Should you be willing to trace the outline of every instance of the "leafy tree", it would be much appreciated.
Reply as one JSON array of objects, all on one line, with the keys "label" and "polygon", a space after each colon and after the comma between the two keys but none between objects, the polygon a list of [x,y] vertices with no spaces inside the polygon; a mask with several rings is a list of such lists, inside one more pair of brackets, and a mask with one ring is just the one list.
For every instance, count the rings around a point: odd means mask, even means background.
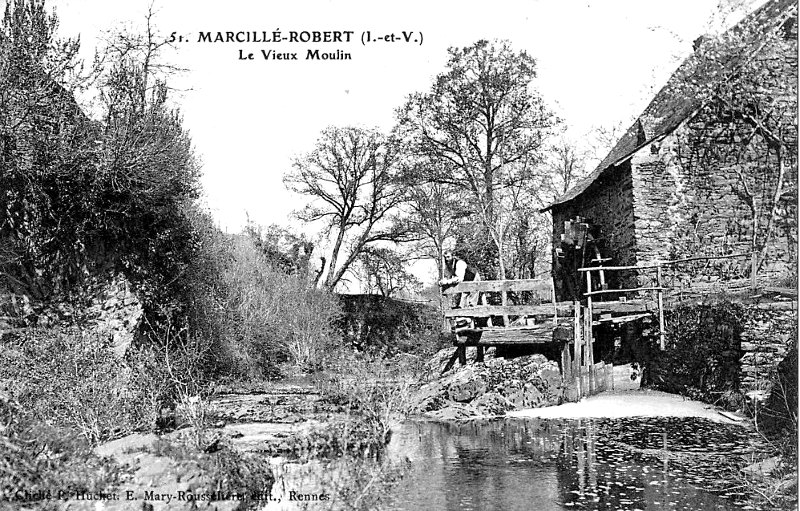
[{"label": "leafy tree", "polygon": [[332,291],[368,245],[378,241],[398,241],[404,239],[406,233],[391,222],[391,215],[405,199],[405,193],[398,180],[397,152],[386,137],[374,129],[330,127],[323,131],[312,151],[294,161],[293,169],[284,176],[284,182],[290,190],[310,197],[313,201],[297,215],[306,222],[323,221],[326,234],[332,237],[330,260],[323,260],[324,286]]},{"label": "leafy tree", "polygon": [[0,29],[0,243],[0,268],[5,286],[41,299],[69,292],[90,277],[121,271],[137,283],[148,305],[180,298],[185,289],[184,275],[196,243],[188,213],[198,195],[198,166],[178,112],[167,104],[168,89],[159,65],[161,45],[149,21],[145,39],[123,35],[107,49],[104,69],[93,83],[99,87],[100,121],[92,121],[76,103],[72,91],[88,84],[78,75],[77,42],[55,40],[56,18],[47,14],[42,1],[17,0],[8,4]]},{"label": "leafy tree", "polygon": [[81,112],[70,91],[80,83],[76,76],[78,43],[72,40],[57,41],[54,34],[59,20],[53,15],[48,15],[41,1],[18,0],[8,3],[0,25],[0,276],[4,285],[17,292],[43,298],[54,292],[69,288],[84,276],[93,226],[92,212],[86,192],[96,185],[95,127]]},{"label": "leafy tree", "polygon": [[497,248],[500,279],[505,277],[505,255],[507,230],[513,209],[520,197],[519,189],[532,185],[535,167],[540,163],[544,141],[555,120],[531,85],[535,75],[535,60],[524,52],[515,53],[506,42],[492,43],[482,40],[467,48],[451,48],[447,71],[437,76],[430,92],[412,94],[398,113],[398,132],[409,144],[410,150],[416,155],[434,162],[430,167],[432,180],[461,188],[468,192],[481,224]]}]

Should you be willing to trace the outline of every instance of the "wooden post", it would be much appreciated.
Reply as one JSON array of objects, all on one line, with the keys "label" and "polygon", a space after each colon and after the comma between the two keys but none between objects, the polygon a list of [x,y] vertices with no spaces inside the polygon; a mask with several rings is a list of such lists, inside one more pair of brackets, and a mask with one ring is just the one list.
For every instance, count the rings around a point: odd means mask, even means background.
[{"label": "wooden post", "polygon": [[466,354],[466,346],[464,343],[460,343],[458,347],[458,357],[459,363],[463,366],[467,365]]},{"label": "wooden post", "polygon": [[478,345],[476,351],[476,363],[483,363],[484,361],[484,350],[485,350],[484,346],[480,345]]},{"label": "wooden post", "polygon": [[753,294],[755,294],[757,290],[757,282],[758,260],[758,254],[754,251],[751,255],[751,285]]},{"label": "wooden post", "polygon": [[553,307],[553,326],[557,326],[558,322],[558,315],[555,289],[553,276],[550,280],[551,288],[551,300]]},{"label": "wooden post", "polygon": [[659,320],[660,350],[665,351],[665,328],[663,306],[663,291],[662,266],[658,265],[656,269],[657,273],[657,296]]},{"label": "wooden post", "polygon": [[[586,331],[586,347],[587,353],[586,360],[589,370],[589,390],[591,394],[595,389],[594,381],[593,338],[593,325],[592,298],[591,294],[587,294],[587,308]],[[587,281],[587,293],[591,293],[592,287],[591,271],[586,271]]]},{"label": "wooden post", "polygon": [[[507,306],[507,291],[503,290],[501,292],[501,304],[503,307]],[[508,328],[509,324],[509,317],[506,313],[502,316],[503,318],[503,326]]]},{"label": "wooden post", "polygon": [[575,380],[577,399],[580,399],[582,395],[581,388],[581,347],[583,335],[581,321],[581,306],[579,301],[574,301],[574,346],[573,369],[573,375]]}]

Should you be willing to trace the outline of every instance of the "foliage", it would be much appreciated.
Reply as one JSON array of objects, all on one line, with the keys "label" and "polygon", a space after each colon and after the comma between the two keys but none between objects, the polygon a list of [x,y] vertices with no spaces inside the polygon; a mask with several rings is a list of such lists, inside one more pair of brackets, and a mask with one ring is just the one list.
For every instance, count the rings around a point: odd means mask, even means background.
[{"label": "foliage", "polygon": [[133,46],[108,48],[107,72],[100,77],[103,122],[91,122],[73,99],[73,71],[78,67],[76,42],[56,42],[53,35],[58,21],[45,13],[43,2],[19,0],[8,4],[0,39],[0,91],[1,182],[0,241],[4,285],[40,299],[71,292],[89,276],[120,270],[138,285],[149,308],[178,298],[183,290],[179,278],[194,247],[186,211],[198,194],[198,169],[187,133],[182,129],[180,115],[166,104],[167,90],[164,81],[155,79],[158,47],[149,46],[146,54],[132,52]]},{"label": "foliage", "polygon": [[798,403],[798,359],[797,338],[796,331],[784,360],[779,363],[777,370],[772,376],[772,391],[763,408],[759,410],[757,418],[759,427],[771,438],[779,441],[782,445],[781,453],[796,463],[797,459]]},{"label": "foliage", "polygon": [[234,448],[224,443],[213,453],[205,453],[197,450],[196,446],[162,438],[153,443],[149,451],[154,455],[167,457],[180,462],[196,463],[204,475],[210,479],[212,486],[208,491],[250,496],[257,495],[268,495],[275,480],[268,459],[261,455],[240,452]]},{"label": "foliage", "polygon": [[429,305],[405,302],[377,295],[339,295],[342,313],[336,324],[342,336],[344,345],[368,353],[381,353],[388,356],[403,352],[425,355],[429,355],[437,351],[441,345],[440,332],[441,323],[437,310]]},{"label": "foliage", "polygon": [[739,360],[741,356],[740,335],[743,329],[746,313],[744,305],[725,301],[706,304],[683,304],[668,312],[666,316],[666,351],[659,351],[657,335],[648,339],[649,359],[645,361],[645,372],[642,383],[669,392],[683,394],[709,402],[717,402],[727,393],[738,392]]},{"label": "foliage", "polygon": [[20,504],[23,500],[26,507],[48,502],[42,498],[35,496],[50,493],[55,500],[60,490],[66,495],[73,495],[77,493],[102,491],[120,481],[120,468],[114,463],[96,456],[86,440],[68,429],[57,427],[36,419],[31,419],[24,411],[24,406],[0,393],[0,440],[2,444],[0,460],[0,502]]},{"label": "foliage", "polygon": [[132,368],[115,357],[109,344],[92,333],[73,327],[57,327],[53,330],[33,329],[4,342],[4,348],[0,354],[0,373],[9,379],[5,381],[11,394],[21,405],[26,417],[78,432],[88,441],[93,443],[129,433],[136,429],[154,427],[156,420],[159,398],[163,396],[163,382],[142,366]]},{"label": "foliage", "polygon": [[327,234],[333,234],[330,260],[323,264],[326,275],[324,284],[327,289],[333,290],[367,245],[379,241],[397,241],[403,238],[404,233],[393,228],[389,216],[404,199],[403,187],[399,186],[396,148],[377,130],[349,127],[344,128],[330,127],[322,132],[314,150],[294,161],[293,169],[284,176],[284,182],[290,190],[310,197],[313,201],[298,215],[306,222],[323,221]]},{"label": "foliage", "polygon": [[421,288],[421,283],[414,275],[407,271],[406,267],[407,261],[396,251],[388,248],[376,247],[367,247],[359,256],[359,263],[361,280],[365,287],[365,292],[370,293],[376,291],[382,296],[387,298],[395,296],[402,292],[413,292]]},{"label": "foliage", "polygon": [[288,361],[307,371],[318,367],[325,351],[338,340],[333,324],[340,314],[339,306],[335,296],[324,290],[315,289],[303,274],[285,273],[282,266],[275,267],[263,247],[257,248],[250,236],[229,236],[212,227],[205,232],[201,250],[193,264],[197,266],[191,296],[192,323],[196,335],[214,343],[209,347],[217,373],[242,376],[268,375],[280,363]]},{"label": "foliage", "polygon": [[449,49],[450,57],[447,70],[436,77],[430,92],[412,94],[398,113],[397,135],[407,144],[412,155],[430,164],[423,167],[428,174],[426,180],[449,184],[468,192],[478,222],[496,246],[499,254],[497,263],[500,278],[505,278],[506,237],[511,213],[524,199],[524,190],[534,187],[534,170],[540,162],[544,140],[554,121],[539,95],[531,90],[531,83],[535,75],[535,60],[524,52],[515,53],[506,42],[490,42],[482,40],[469,47]]},{"label": "foliage", "polygon": [[[315,245],[302,234],[297,235],[275,224],[265,227],[249,222],[245,228],[245,232],[253,241],[257,249],[261,250],[269,263],[276,269],[284,273],[298,275],[305,278],[309,277],[311,258]],[[318,274],[315,279],[319,278]]]},{"label": "foliage", "polygon": [[353,413],[358,419],[335,422],[316,433],[316,437],[327,439],[322,445],[336,453],[349,451],[358,453],[377,452],[388,442],[391,427],[406,418],[411,411],[410,401],[412,384],[419,379],[420,365],[416,359],[404,363],[400,360],[393,362],[378,357],[341,350],[332,354],[327,363],[327,371],[317,377],[316,385],[323,397],[330,402],[344,405],[349,413]]}]

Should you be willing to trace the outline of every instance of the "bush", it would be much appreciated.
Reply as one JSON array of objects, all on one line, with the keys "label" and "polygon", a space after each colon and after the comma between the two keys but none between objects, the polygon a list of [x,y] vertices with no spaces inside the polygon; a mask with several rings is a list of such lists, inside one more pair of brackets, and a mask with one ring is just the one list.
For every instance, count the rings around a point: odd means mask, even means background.
[{"label": "bush", "polygon": [[296,273],[288,274],[273,265],[262,250],[255,245],[251,237],[238,235],[228,236],[215,229],[206,229],[202,249],[194,265],[192,288],[190,295],[190,322],[194,327],[195,335],[212,340],[209,363],[216,373],[244,377],[269,375],[280,363],[289,362],[304,370],[312,370],[320,367],[324,355],[337,341],[338,337],[333,325],[340,312],[336,297],[327,291],[314,289],[304,274]]},{"label": "bush", "polygon": [[120,468],[114,463],[94,455],[86,439],[70,430],[46,424],[39,419],[31,420],[20,404],[0,394],[0,442],[3,446],[0,450],[0,502],[26,501],[27,506],[42,500],[41,493],[62,491],[73,495],[77,492],[93,492],[103,490],[119,482]]},{"label": "bush", "polygon": [[440,335],[442,322],[438,309],[427,304],[409,303],[377,295],[338,295],[344,313],[336,323],[343,336],[345,344],[367,353],[378,353],[390,356],[398,353],[409,352],[426,356],[431,355],[443,347],[449,345],[449,338],[444,338]]},{"label": "bush", "polygon": [[131,367],[115,357],[107,342],[76,327],[61,327],[52,329],[32,329],[5,342],[0,353],[0,373],[7,378],[5,383],[13,398],[18,400],[27,419],[63,428],[69,428],[79,433],[89,442],[95,443],[140,429],[153,427],[158,411],[157,401],[161,392],[156,387],[164,382],[151,374],[143,374],[145,366]]},{"label": "bush", "polygon": [[326,429],[324,445],[335,451],[356,451],[381,447],[387,442],[391,426],[404,420],[411,411],[410,400],[414,383],[420,380],[423,362],[415,357],[386,360],[365,354],[354,353],[345,348],[332,353],[326,362],[327,372],[317,377],[316,386],[327,401],[342,405],[350,412],[358,416],[358,420],[332,424]]},{"label": "bush", "polygon": [[648,341],[649,358],[645,362],[643,384],[669,392],[682,394],[709,402],[719,402],[721,398],[739,393],[740,360],[742,355],[740,337],[746,315],[744,307],[740,304],[725,301],[720,303],[682,305],[669,312],[666,318],[666,351],[660,351],[657,337],[651,337]]}]

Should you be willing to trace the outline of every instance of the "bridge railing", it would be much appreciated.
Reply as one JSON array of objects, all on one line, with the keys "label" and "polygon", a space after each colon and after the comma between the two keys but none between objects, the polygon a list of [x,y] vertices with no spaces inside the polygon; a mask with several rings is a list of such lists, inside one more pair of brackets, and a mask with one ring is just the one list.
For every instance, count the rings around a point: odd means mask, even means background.
[{"label": "bridge railing", "polygon": [[[463,282],[443,289],[442,293],[446,298],[445,317],[450,319],[459,317],[470,318],[485,318],[490,322],[485,328],[530,326],[531,320],[547,316],[551,317],[554,323],[558,323],[558,318],[572,315],[572,302],[556,302],[553,278],[540,279],[494,280]],[[453,306],[452,299],[465,293],[478,293],[477,305],[461,308]],[[502,317],[502,324],[498,324],[498,319]]]}]

